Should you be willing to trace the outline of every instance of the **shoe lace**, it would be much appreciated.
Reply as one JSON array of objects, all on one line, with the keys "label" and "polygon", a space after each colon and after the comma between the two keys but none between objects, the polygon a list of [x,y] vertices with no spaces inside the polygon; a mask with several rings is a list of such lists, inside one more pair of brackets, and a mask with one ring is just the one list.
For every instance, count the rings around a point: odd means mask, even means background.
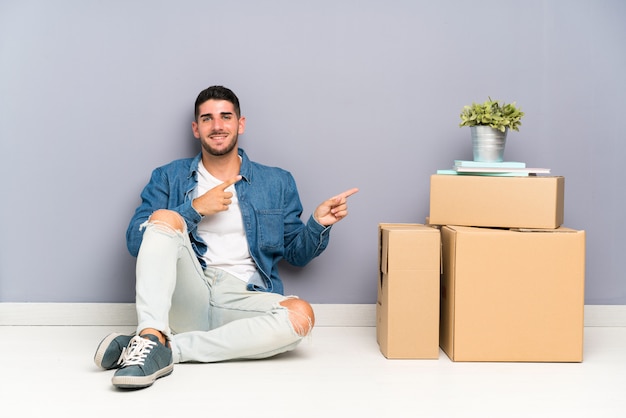
[{"label": "shoe lace", "polygon": [[128,346],[123,348],[122,352],[118,361],[118,365],[121,365],[122,367],[134,365],[143,365],[147,356],[156,344],[155,342],[139,336],[134,336],[131,340]]}]

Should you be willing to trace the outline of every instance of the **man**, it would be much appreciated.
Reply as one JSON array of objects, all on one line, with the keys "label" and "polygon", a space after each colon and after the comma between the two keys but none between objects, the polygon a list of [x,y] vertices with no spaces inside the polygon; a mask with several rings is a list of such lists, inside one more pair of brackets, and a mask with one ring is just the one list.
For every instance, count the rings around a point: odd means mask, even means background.
[{"label": "man", "polygon": [[151,386],[156,379],[171,374],[175,362],[216,362],[233,359],[252,359],[265,358],[294,349],[311,330],[315,320],[312,305],[294,296],[285,296],[276,266],[282,258],[294,265],[303,266],[323,251],[328,243],[331,226],[347,216],[347,198],[359,190],[351,189],[321,203],[305,224],[300,218],[302,208],[294,179],[289,172],[250,161],[244,151],[238,147],[238,136],[245,131],[245,118],[241,116],[238,98],[230,89],[213,85],[200,93],[195,104],[195,119],[192,124],[193,135],[200,140],[201,152],[194,158],[178,160],[155,170],[141,195],[142,201],[131,220],[127,232],[127,248],[136,258],[136,306],[138,319],[137,336],[110,334],[101,341],[94,357],[95,364],[105,369],[117,369],[111,381],[117,388],[136,389]]}]

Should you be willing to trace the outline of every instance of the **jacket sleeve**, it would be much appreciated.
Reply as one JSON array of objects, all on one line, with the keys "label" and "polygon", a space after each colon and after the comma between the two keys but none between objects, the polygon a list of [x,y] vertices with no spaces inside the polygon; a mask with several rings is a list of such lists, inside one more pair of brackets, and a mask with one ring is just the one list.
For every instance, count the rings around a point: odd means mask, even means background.
[{"label": "jacket sleeve", "polygon": [[284,241],[285,245],[284,256],[285,260],[291,264],[297,266],[303,266],[322,253],[328,245],[329,241],[331,226],[326,227],[318,223],[311,215],[306,223],[303,223],[300,217],[302,211],[302,207],[298,192],[293,178],[290,174],[286,193],[284,205],[285,209]]},{"label": "jacket sleeve", "polygon": [[189,231],[195,230],[202,217],[191,205],[191,199],[187,199],[183,196],[177,196],[172,193],[173,188],[165,170],[162,168],[158,168],[153,171],[149,182],[144,188],[141,194],[141,204],[136,210],[131,220],[126,233],[127,247],[132,256],[137,256],[143,235],[143,225],[149,218],[153,212],[159,209],[169,209],[178,212],[185,220]]}]

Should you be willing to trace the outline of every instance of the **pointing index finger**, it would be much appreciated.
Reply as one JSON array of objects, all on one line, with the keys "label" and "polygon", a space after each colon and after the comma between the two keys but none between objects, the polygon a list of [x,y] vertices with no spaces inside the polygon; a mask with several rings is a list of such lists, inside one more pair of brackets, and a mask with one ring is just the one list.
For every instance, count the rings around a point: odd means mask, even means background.
[{"label": "pointing index finger", "polygon": [[340,197],[346,198],[346,199],[359,191],[359,189],[357,188],[352,188],[338,195]]},{"label": "pointing index finger", "polygon": [[221,189],[224,190],[234,184],[238,182],[242,177],[241,175],[237,175],[237,176],[227,180],[220,185]]}]

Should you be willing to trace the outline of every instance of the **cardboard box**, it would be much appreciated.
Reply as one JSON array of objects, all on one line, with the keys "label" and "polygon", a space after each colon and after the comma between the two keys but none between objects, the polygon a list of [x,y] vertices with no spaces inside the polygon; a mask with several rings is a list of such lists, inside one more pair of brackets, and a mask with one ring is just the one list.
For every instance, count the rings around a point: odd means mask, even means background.
[{"label": "cardboard box", "polygon": [[458,361],[578,362],[583,360],[585,244],[585,232],[564,228],[545,231],[522,231],[450,226],[443,226],[441,230],[442,248],[442,280],[440,345],[451,360]]},{"label": "cardboard box", "polygon": [[540,176],[515,177],[477,176],[467,175],[432,175],[430,185],[430,209],[429,220],[430,224],[517,228],[539,228],[554,229],[562,225],[564,214],[564,177]]},{"label": "cardboard box", "polygon": [[379,224],[379,270],[377,311],[377,339],[383,356],[392,359],[437,359],[439,355],[439,300],[440,278],[440,258],[441,250],[439,230],[420,224]]}]

